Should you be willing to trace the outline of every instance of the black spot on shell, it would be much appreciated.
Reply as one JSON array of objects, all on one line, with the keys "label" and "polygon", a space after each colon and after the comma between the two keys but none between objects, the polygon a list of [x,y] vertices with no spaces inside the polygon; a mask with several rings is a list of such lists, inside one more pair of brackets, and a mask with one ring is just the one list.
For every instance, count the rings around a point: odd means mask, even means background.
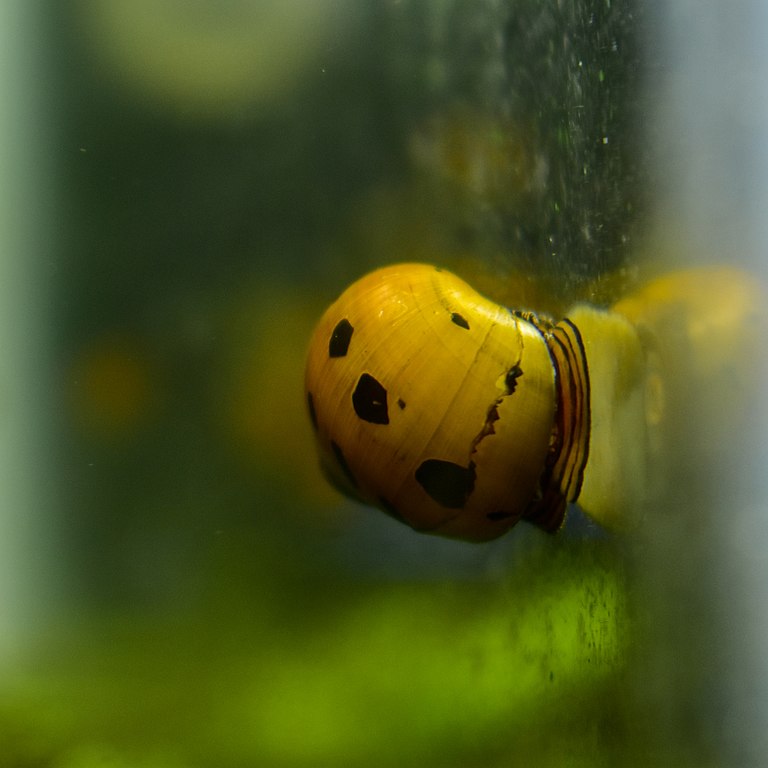
[{"label": "black spot on shell", "polygon": [[523,375],[523,370],[516,364],[506,373],[505,385],[509,394],[513,394],[515,391],[518,378]]},{"label": "black spot on shell", "polygon": [[312,393],[308,391],[307,396],[307,402],[309,414],[313,428],[317,432],[318,426],[316,412],[314,406]]},{"label": "black spot on shell", "polygon": [[459,313],[451,312],[451,321],[456,325],[464,329],[469,330],[470,328],[468,321]]},{"label": "black spot on shell", "polygon": [[501,511],[497,511],[486,514],[487,519],[493,521],[497,521],[507,519],[513,517],[513,513],[509,512]]},{"label": "black spot on shell", "polygon": [[437,459],[428,459],[421,464],[416,471],[415,478],[430,497],[442,506],[453,509],[458,509],[462,508],[473,491],[476,477],[475,465],[472,461],[467,468],[455,463]]},{"label": "black spot on shell", "polygon": [[346,356],[353,333],[354,329],[350,322],[345,318],[337,323],[331,335],[329,342],[329,355],[332,359]]},{"label": "black spot on shell", "polygon": [[397,404],[402,411],[406,408],[406,402],[399,398],[398,397]]},{"label": "black spot on shell", "polygon": [[348,464],[341,448],[338,444],[331,440],[331,447],[337,462],[339,465],[345,476],[349,481],[353,487],[357,487],[358,483]]},{"label": "black spot on shell", "polygon": [[354,410],[359,418],[371,423],[385,425],[389,424],[387,398],[387,391],[375,378],[367,373],[362,373],[352,396]]}]

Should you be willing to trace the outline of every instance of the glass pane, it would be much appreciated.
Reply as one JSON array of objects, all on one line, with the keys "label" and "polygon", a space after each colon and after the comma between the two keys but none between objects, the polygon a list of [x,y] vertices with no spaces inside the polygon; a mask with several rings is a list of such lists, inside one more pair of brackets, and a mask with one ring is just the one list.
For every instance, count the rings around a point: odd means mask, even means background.
[{"label": "glass pane", "polygon": [[[0,732],[7,765],[272,766],[759,765],[766,750],[765,586],[764,227],[766,190],[764,12],[753,2],[717,7],[645,1],[293,0],[82,0],[66,4],[7,2],[0,11],[1,166],[0,273],[2,426],[0,432]],[[377,268],[400,263],[436,265],[442,272],[404,270],[395,286],[406,295],[425,273],[435,295],[415,294],[416,326],[387,321],[385,342],[368,330],[386,310],[364,296],[365,321],[341,326],[331,356],[343,360],[354,333],[368,345],[341,364],[343,376],[365,379],[366,451],[324,437],[326,400],[318,401],[315,418],[333,476],[368,505],[338,493],[321,471],[304,386],[308,345],[322,313],[350,283]],[[478,366],[498,350],[526,339],[519,357],[505,357],[488,383]],[[487,298],[449,300],[452,272]],[[466,427],[471,436],[460,462],[447,462],[445,453]],[[483,343],[454,345],[443,327],[467,340],[491,316]]]}]

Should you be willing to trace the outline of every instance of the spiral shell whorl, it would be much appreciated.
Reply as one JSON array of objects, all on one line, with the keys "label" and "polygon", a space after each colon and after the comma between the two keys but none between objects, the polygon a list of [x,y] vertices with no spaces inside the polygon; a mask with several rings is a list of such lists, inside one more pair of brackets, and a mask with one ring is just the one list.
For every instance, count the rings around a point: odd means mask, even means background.
[{"label": "spiral shell whorl", "polygon": [[541,496],[531,502],[523,518],[547,531],[557,530],[564,521],[567,503],[576,501],[580,492],[589,452],[590,420],[590,384],[586,355],[581,335],[577,327],[567,318],[556,324],[545,316],[517,310],[514,314],[537,328],[546,342],[555,372],[556,408],[549,453],[541,480]]}]

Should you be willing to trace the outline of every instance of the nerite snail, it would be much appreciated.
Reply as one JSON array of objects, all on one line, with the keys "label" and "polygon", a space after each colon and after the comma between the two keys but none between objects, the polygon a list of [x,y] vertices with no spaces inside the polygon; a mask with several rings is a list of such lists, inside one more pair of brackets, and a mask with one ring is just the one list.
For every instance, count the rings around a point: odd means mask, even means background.
[{"label": "nerite snail", "polygon": [[[657,341],[671,323],[677,328],[700,317],[699,294],[685,274],[653,293],[622,301],[609,311],[576,304],[560,322],[529,312],[510,310],[483,297],[455,275],[426,264],[401,264],[380,269],[352,284],[322,316],[311,341],[306,372],[306,397],[325,472],[343,492],[381,509],[419,531],[475,541],[494,539],[523,518],[551,532],[562,525],[568,503],[576,501],[593,518],[605,526],[622,526],[636,518],[649,482],[649,463],[658,449],[667,406],[666,367],[676,353]],[[737,292],[750,292],[749,280],[734,269],[700,278],[705,291],[726,281]],[[762,298],[752,293],[741,302],[752,311]],[[729,329],[744,320],[743,307]]]}]

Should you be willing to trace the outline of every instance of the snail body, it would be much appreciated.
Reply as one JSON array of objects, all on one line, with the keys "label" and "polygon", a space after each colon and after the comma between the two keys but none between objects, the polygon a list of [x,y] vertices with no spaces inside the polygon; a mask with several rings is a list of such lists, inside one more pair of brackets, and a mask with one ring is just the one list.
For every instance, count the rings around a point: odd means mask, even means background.
[{"label": "snail body", "polygon": [[[657,363],[656,338],[671,321],[679,326],[680,318],[657,312],[659,299],[638,298],[605,310],[577,304],[559,321],[531,312],[510,310],[484,297],[452,273],[425,264],[402,264],[381,268],[354,283],[328,308],[316,327],[309,349],[305,381],[307,400],[324,472],[346,494],[379,508],[418,531],[474,541],[495,539],[523,519],[551,532],[562,526],[568,503],[576,502],[600,524],[618,529],[635,524],[642,511],[665,420],[665,363]],[[696,309],[690,301],[680,312],[689,320]]]}]

